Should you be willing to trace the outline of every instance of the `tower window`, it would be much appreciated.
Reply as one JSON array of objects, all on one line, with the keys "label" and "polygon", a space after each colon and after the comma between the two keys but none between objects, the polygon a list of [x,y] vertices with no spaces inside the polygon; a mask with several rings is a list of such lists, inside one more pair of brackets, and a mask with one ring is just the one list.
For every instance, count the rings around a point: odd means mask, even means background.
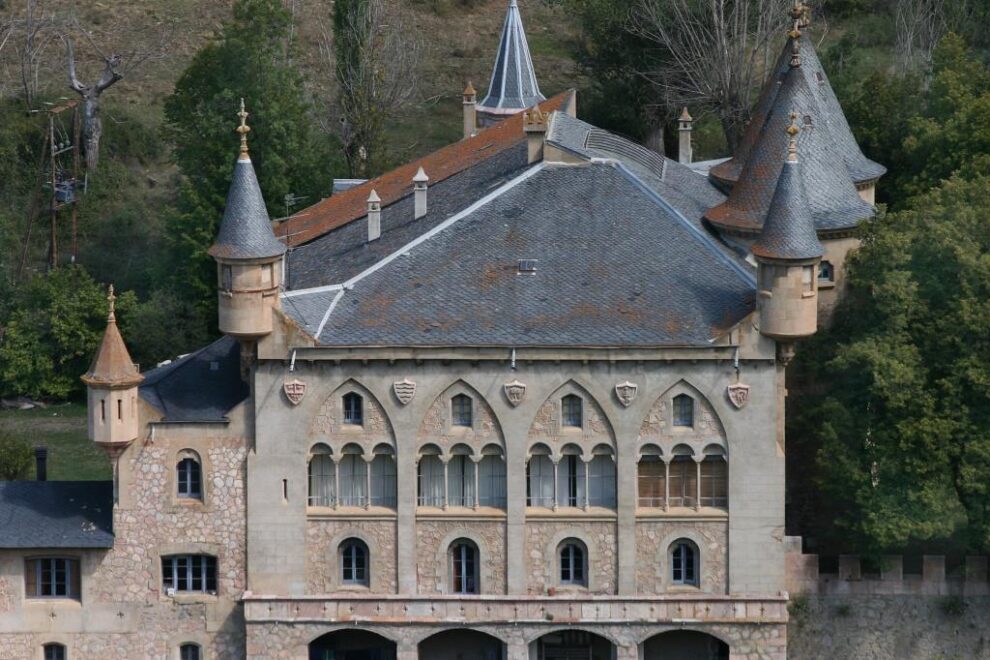
[{"label": "tower window", "polygon": [[802,266],[802,290],[806,293],[810,293],[814,291],[814,271],[815,269],[813,265]]},{"label": "tower window", "polygon": [[363,425],[363,399],[358,393],[351,392],[344,395],[343,399],[344,419],[344,424]]},{"label": "tower window", "polygon": [[834,266],[828,261],[821,261],[819,265],[818,274],[818,278],[819,282],[835,282],[835,275]]},{"label": "tower window", "polygon": [[452,423],[454,426],[471,427],[473,422],[472,415],[472,401],[469,396],[462,394],[458,394],[452,398],[451,402],[452,410]]},{"label": "tower window", "polygon": [[673,398],[673,423],[675,427],[694,427],[694,417],[693,400],[689,395],[681,394]]},{"label": "tower window", "polygon": [[185,457],[178,462],[177,467],[177,496],[183,498],[202,499],[202,482],[201,467],[199,463],[195,458],[189,457]]},{"label": "tower window", "polygon": [[221,268],[221,288],[225,291],[232,291],[233,279],[232,267],[228,265],[223,265]]},{"label": "tower window", "polygon": [[582,402],[581,398],[575,395],[567,395],[562,398],[562,425],[566,427],[579,428],[583,427],[583,417]]}]

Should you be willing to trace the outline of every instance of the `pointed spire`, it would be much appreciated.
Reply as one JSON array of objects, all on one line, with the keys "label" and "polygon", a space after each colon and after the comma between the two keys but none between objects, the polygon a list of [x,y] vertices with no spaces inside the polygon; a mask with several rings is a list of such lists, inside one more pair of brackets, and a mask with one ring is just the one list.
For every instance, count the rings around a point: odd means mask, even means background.
[{"label": "pointed spire", "polygon": [[267,209],[253,165],[248,154],[247,134],[251,129],[246,125],[247,114],[242,98],[240,110],[237,114],[241,122],[236,130],[241,136],[240,153],[235,166],[218,235],[209,252],[212,257],[225,259],[261,259],[278,257],[285,253],[286,248],[274,235]]},{"label": "pointed spire", "polygon": [[798,136],[800,132],[797,112],[791,112],[791,125],[786,129],[789,137],[787,153],[761,234],[752,247],[753,255],[762,258],[776,260],[813,260],[823,256],[824,250],[818,238],[806,195],[804,182],[800,174],[800,163],[798,157]]},{"label": "pointed spire", "polygon": [[107,324],[101,344],[88,371],[81,378],[89,386],[108,388],[117,388],[133,386],[141,382],[143,378],[130,356],[117,325],[115,315],[115,294],[112,284],[108,290],[108,315]]},{"label": "pointed spire", "polygon": [[510,0],[506,18],[487,96],[479,105],[478,111],[496,115],[516,114],[545,100],[539,89],[522,21],[516,0]]}]

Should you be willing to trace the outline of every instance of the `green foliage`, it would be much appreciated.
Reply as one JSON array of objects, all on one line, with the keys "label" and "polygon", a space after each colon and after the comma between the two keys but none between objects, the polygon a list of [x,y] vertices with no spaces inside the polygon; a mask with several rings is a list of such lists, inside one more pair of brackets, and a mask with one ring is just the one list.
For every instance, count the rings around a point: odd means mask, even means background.
[{"label": "green foliage", "polygon": [[945,596],[940,599],[939,608],[946,617],[954,618],[958,618],[965,614],[968,604],[964,598],[960,596]]},{"label": "green foliage", "polygon": [[788,434],[799,453],[817,453],[817,475],[805,488],[814,494],[821,518],[845,539],[846,545],[874,555],[900,550],[912,542],[939,542],[955,537],[969,551],[982,552],[990,548],[990,451],[990,380],[986,367],[990,358],[990,241],[990,177],[984,176],[968,181],[959,176],[914,201],[910,209],[883,217],[865,228],[863,246],[852,258],[848,269],[850,291],[836,312],[835,325],[799,352],[797,381],[817,383],[817,394],[807,395],[789,420]]},{"label": "green foliage", "polygon": [[33,447],[27,440],[8,431],[0,429],[0,480],[15,480],[25,478],[32,464],[33,456]]},{"label": "green foliage", "polygon": [[208,311],[204,317],[213,318],[214,267],[206,252],[215,237],[237,153],[236,114],[242,97],[250,114],[250,153],[272,217],[284,216],[286,194],[302,195],[311,203],[328,194],[335,169],[331,140],[313,129],[301,75],[291,61],[290,16],[279,0],[239,0],[234,4],[233,17],[213,42],[199,51],[176,83],[175,92],[165,102],[166,133],[174,145],[174,155],[184,178],[177,210],[168,219],[168,234],[173,243],[173,271],[179,284]]}]

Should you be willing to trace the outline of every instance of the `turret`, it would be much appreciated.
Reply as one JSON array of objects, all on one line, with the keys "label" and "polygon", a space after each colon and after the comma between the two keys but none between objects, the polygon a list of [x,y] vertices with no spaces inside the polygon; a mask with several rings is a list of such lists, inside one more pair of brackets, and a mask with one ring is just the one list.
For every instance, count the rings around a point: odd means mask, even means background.
[{"label": "turret", "polygon": [[463,139],[467,139],[474,136],[477,132],[477,92],[469,80],[462,94],[463,116]]},{"label": "turret", "polygon": [[278,307],[282,272],[281,261],[286,250],[284,245],[276,239],[262,194],[248,151],[247,134],[250,130],[246,123],[247,116],[242,99],[239,115],[241,122],[236,131],[241,135],[240,154],[235,167],[218,236],[209,253],[216,260],[218,268],[219,327],[222,332],[246,342],[254,341],[272,332],[272,309]]},{"label": "turret", "polygon": [[517,2],[517,0],[510,0],[497,55],[487,95],[476,107],[478,123],[483,127],[489,126],[510,115],[514,115],[542,102],[546,99],[540,92]]},{"label": "turret", "polygon": [[111,285],[108,296],[109,310],[107,324],[101,344],[88,371],[81,378],[88,388],[88,435],[90,440],[102,446],[112,454],[114,450],[126,448],[139,435],[138,410],[138,386],[144,380],[137,366],[133,363],[117,326],[115,315],[115,296]]},{"label": "turret", "polygon": [[693,162],[692,132],[693,128],[693,119],[690,114],[687,107],[684,107],[681,115],[678,121],[679,143],[678,161],[683,164],[689,164]]},{"label": "turret", "polygon": [[787,158],[782,169],[761,234],[751,248],[758,264],[758,305],[761,333],[782,343],[786,346],[795,340],[812,335],[817,331],[817,269],[824,252],[817,236],[799,169],[801,165],[798,159],[797,140],[799,132],[796,113],[791,113],[791,125],[787,131],[790,137]]}]

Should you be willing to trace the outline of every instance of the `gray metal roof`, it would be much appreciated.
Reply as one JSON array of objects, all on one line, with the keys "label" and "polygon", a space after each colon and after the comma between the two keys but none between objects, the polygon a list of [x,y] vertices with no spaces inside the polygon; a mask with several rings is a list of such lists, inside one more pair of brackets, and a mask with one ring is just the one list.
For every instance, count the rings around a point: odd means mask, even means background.
[{"label": "gray metal roof", "polygon": [[860,221],[873,217],[876,209],[860,197],[846,167],[831,130],[821,117],[821,105],[817,99],[818,92],[804,74],[803,64],[789,69],[782,81],[776,98],[739,179],[725,202],[709,210],[705,217],[717,226],[756,233],[766,219],[783,165],[782,154],[786,154],[791,112],[796,112],[802,129],[799,142],[802,159],[801,175],[815,226],[819,231],[847,230],[855,227]]},{"label": "gray metal roof", "polygon": [[[286,311],[323,345],[406,346],[622,346],[707,345],[753,311],[755,284],[751,271],[619,161],[574,167],[543,164],[527,169],[498,189],[480,192],[474,204],[398,250],[344,288],[312,291],[287,297]],[[520,259],[537,259],[536,273],[518,273]]]},{"label": "gray metal roof", "polygon": [[478,110],[498,114],[512,114],[532,107],[545,99],[539,89],[521,17],[516,0],[510,1],[487,96],[479,103]]},{"label": "gray metal roof", "polygon": [[249,387],[240,376],[240,349],[237,341],[226,336],[199,350],[167,365],[146,372],[144,381],[139,389],[140,396],[163,413],[163,421],[176,422],[217,422],[226,421],[228,412],[249,396]]},{"label": "gray metal roof", "polygon": [[[867,158],[862,152],[854,136],[815,49],[811,33],[806,30],[798,42],[801,63],[800,72],[811,92],[806,112],[815,116],[823,131],[828,134],[832,150],[839,155],[853,181],[857,183],[872,181],[882,176],[886,171],[885,167]],[[741,142],[730,160],[712,168],[711,173],[715,178],[732,185],[743,176],[743,169],[750,157],[771,114],[791,112],[786,106],[787,99],[779,98],[781,86],[790,69],[794,39],[787,39],[774,68],[765,83]]]},{"label": "gray metal roof", "polygon": [[0,481],[0,548],[8,549],[23,548],[41,549],[54,548],[112,548],[114,543],[113,523],[113,485],[111,481]]},{"label": "gray metal roof", "polygon": [[285,251],[285,247],[274,235],[264,199],[250,158],[240,157],[235,166],[223,216],[217,237],[209,252],[214,257],[230,259],[260,259],[281,256]]},{"label": "gray metal roof", "polygon": [[805,193],[804,182],[799,172],[803,164],[795,160],[784,163],[765,223],[759,237],[752,246],[753,255],[766,258],[803,260],[819,258],[824,254],[824,249],[817,236]]}]

